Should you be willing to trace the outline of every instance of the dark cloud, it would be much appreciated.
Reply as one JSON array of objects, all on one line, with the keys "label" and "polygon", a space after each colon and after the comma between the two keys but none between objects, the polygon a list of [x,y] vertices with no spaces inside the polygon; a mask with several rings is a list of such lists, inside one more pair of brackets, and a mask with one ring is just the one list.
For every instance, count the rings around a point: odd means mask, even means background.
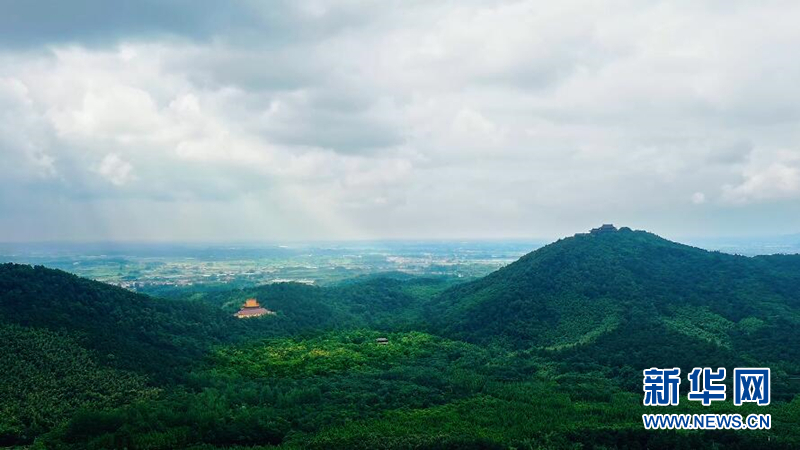
[{"label": "dark cloud", "polygon": [[207,0],[122,0],[118,1],[88,0],[63,1],[53,0],[34,0],[28,1],[0,0],[0,47],[13,48],[68,44],[108,47],[124,40],[143,40],[176,37],[200,41],[223,40],[242,45],[267,43],[275,47],[297,40],[315,39],[349,28],[369,23],[371,14],[383,9],[380,1],[363,4],[347,2],[330,4],[289,0],[260,1],[256,0],[223,1]]},{"label": "dark cloud", "polygon": [[113,45],[120,40],[137,36],[142,38],[163,35],[175,35],[196,38],[206,38],[214,34],[219,27],[227,23],[253,23],[245,9],[238,7],[226,8],[223,3],[210,0],[159,1],[155,0],[126,0],[110,2],[100,0],[52,1],[4,1],[1,6],[3,13],[0,17],[0,44],[6,47],[21,47],[62,44],[66,43],[90,45]]}]

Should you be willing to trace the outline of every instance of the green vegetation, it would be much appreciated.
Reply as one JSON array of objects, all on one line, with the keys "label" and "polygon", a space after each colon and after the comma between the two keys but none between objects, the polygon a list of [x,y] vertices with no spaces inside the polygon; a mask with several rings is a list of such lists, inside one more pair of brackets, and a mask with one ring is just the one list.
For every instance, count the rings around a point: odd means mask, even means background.
[{"label": "green vegetation", "polygon": [[157,389],[146,386],[146,379],[142,376],[98,365],[92,358],[90,352],[82,348],[69,336],[47,330],[0,324],[0,360],[4,362],[0,375],[0,439],[0,443],[23,441],[44,432],[67,419],[78,409],[100,409],[118,406],[138,400],[157,397]]},{"label": "green vegetation", "polygon": [[605,326],[608,315],[623,315],[634,320],[652,320],[675,315],[678,310],[717,315],[720,319],[735,322],[749,316],[763,320],[781,316],[800,325],[797,309],[800,304],[800,270],[794,271],[796,257],[769,257],[749,258],[706,251],[668,241],[649,233],[624,229],[614,233],[578,235],[546,246],[481,279],[455,287],[432,302],[430,310],[450,335],[480,343],[503,337],[511,344],[519,347],[561,345],[583,340],[586,334],[599,328],[611,331],[614,327]]},{"label": "green vegetation", "polygon": [[168,302],[156,301],[149,297],[39,266],[35,267],[10,264],[0,265],[0,315],[4,322],[32,328],[42,328],[65,333],[74,336],[75,340],[93,352],[100,362],[124,369],[137,371],[161,379],[179,378],[186,368],[204,354],[209,346],[226,340],[231,324],[235,324],[235,320],[216,308],[206,305],[181,301]]},{"label": "green vegetation", "polygon": [[[234,290],[195,290],[168,300],[152,298],[41,267],[0,264],[0,335],[4,370],[0,374],[0,444],[60,449],[289,448],[421,449],[508,448],[796,448],[800,446],[800,256],[747,258],[708,252],[676,244],[646,233],[623,229],[617,233],[581,235],[551,244],[482,279],[460,284],[445,278],[418,278],[396,274],[362,277],[323,288],[289,283]],[[771,431],[651,432],[642,428],[642,413],[668,412],[642,406],[642,369],[652,367],[715,367],[766,366],[772,368],[772,405],[733,407],[731,400],[704,407],[683,397],[669,413],[770,413],[774,419]],[[255,297],[278,315],[241,320],[231,316],[247,297]]]}]

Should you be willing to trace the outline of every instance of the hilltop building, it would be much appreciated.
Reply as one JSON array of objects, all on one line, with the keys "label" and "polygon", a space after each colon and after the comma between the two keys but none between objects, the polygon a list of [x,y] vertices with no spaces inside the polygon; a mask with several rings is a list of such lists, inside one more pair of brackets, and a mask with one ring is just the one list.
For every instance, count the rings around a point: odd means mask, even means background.
[{"label": "hilltop building", "polygon": [[387,345],[388,343],[388,338],[382,337],[376,339],[376,343],[379,345]]},{"label": "hilltop building", "polygon": [[612,224],[603,224],[601,227],[592,229],[590,231],[591,234],[599,234],[615,232],[617,231],[617,228]]},{"label": "hilltop building", "polygon": [[261,307],[257,300],[253,298],[246,300],[242,307],[235,315],[238,318],[244,318],[257,317],[265,315],[275,315],[275,312],[265,308]]}]

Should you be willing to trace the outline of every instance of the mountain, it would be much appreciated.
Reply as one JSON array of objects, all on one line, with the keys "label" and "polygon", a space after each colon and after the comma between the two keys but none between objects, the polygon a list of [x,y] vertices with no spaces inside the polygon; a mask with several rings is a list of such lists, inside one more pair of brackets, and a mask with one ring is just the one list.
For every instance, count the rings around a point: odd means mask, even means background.
[{"label": "mountain", "polygon": [[443,278],[428,278],[396,273],[387,273],[349,279],[332,286],[322,287],[297,283],[277,283],[228,291],[203,293],[193,297],[218,306],[232,314],[240,307],[243,298],[256,298],[267,308],[279,313],[269,321],[245,321],[251,330],[260,335],[283,335],[348,327],[395,328],[402,327],[410,329],[419,324],[422,319],[420,308],[422,300],[434,296],[453,284],[454,280]]},{"label": "mountain", "polygon": [[[345,327],[361,327],[397,321],[408,310],[413,311],[415,299],[407,290],[442,289],[438,280],[418,279],[403,281],[392,278],[365,278],[329,288],[323,288],[295,283],[278,283],[251,288],[217,292],[200,292],[187,299],[159,299],[49,268],[16,264],[0,264],[0,324],[64,334],[93,354],[99,362],[116,368],[138,372],[160,382],[176,381],[213,346],[249,339],[306,333]],[[278,314],[261,320],[240,320],[233,317],[245,299],[255,297]]]},{"label": "mountain", "polygon": [[[86,419],[80,411],[98,413],[131,404],[137,405],[178,399],[193,403],[202,401],[185,393],[188,383],[197,383],[197,371],[204,368],[215,348],[233,347],[270,338],[310,335],[328,330],[369,326],[387,322],[397,323],[406,310],[413,312],[414,295],[425,295],[442,290],[446,285],[437,280],[417,279],[402,281],[393,277],[357,279],[331,288],[284,283],[223,292],[199,292],[186,299],[159,299],[45,267],[9,263],[0,265],[0,358],[3,368],[0,372],[0,446],[28,444],[35,438],[72,420],[68,433],[98,432],[97,417]],[[261,319],[239,320],[232,315],[247,297],[256,297],[278,314]],[[252,385],[241,379],[228,388],[233,391]],[[87,431],[78,426],[85,418]],[[251,439],[260,443],[257,433]],[[119,414],[108,419],[119,420]]]},{"label": "mountain", "polygon": [[[185,298],[164,299],[146,296],[51,269],[13,264],[0,264],[0,445],[58,449],[321,448],[799,448],[800,375],[800,256],[784,255],[751,258],[707,251],[671,242],[649,232],[603,228],[552,243],[481,279],[456,285],[453,280],[384,275],[353,279],[330,288],[284,283],[221,292],[198,289]],[[709,408],[683,400],[676,413],[767,412],[773,415],[773,429],[754,432],[660,433],[642,429],[641,414],[655,412],[642,405],[642,369],[652,367],[698,367],[771,367],[772,402],[766,410]],[[250,296],[278,314],[255,319],[235,320],[231,314]]]},{"label": "mountain", "polygon": [[161,301],[116,287],[78,277],[62,271],[16,264],[1,264],[0,270],[0,353],[3,369],[0,376],[0,446],[28,443],[36,436],[67,420],[79,409],[101,410],[156,397],[160,388],[184,378],[190,366],[204,355],[210,346],[229,341],[228,326],[237,324],[233,318],[212,306],[184,301]]},{"label": "mountain", "polygon": [[236,320],[217,308],[202,303],[179,300],[161,301],[117,287],[81,278],[59,270],[16,264],[1,264],[0,269],[0,323],[67,334],[79,344],[96,355],[99,362],[126,370],[131,370],[165,379],[178,377],[186,364],[201,356],[210,345],[228,341]]},{"label": "mountain", "polygon": [[[708,251],[672,242],[647,232],[624,228],[576,235],[548,245],[481,279],[453,287],[428,304],[429,316],[435,317],[432,329],[442,330],[444,335],[477,343],[499,341],[521,349],[580,354],[592,361],[608,365],[651,366],[660,362],[672,364],[711,364],[712,360],[728,362],[767,361],[800,361],[800,347],[786,343],[800,341],[800,255],[746,257]],[[790,370],[799,370],[795,363]]]}]

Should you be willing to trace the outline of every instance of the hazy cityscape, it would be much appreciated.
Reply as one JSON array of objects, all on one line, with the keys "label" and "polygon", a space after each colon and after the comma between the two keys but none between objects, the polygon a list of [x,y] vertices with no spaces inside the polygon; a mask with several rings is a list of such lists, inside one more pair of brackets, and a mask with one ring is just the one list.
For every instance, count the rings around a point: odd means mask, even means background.
[{"label": "hazy cityscape", "polygon": [[385,272],[400,272],[415,275],[473,278],[484,275],[515,260],[525,253],[541,246],[542,241],[523,241],[440,242],[420,241],[325,243],[278,245],[254,244],[243,245],[157,244],[46,244],[19,246],[8,244],[0,245],[0,260],[42,265],[67,271],[81,276],[143,292],[156,292],[165,287],[186,287],[195,285],[241,287],[280,282],[294,282],[323,285],[354,277]]},{"label": "hazy cityscape", "polygon": [[[216,244],[92,243],[72,244],[42,243],[34,245],[0,244],[0,262],[12,261],[53,267],[84,277],[120,286],[131,290],[156,294],[193,286],[214,287],[247,287],[280,282],[294,282],[319,285],[325,285],[356,277],[378,273],[397,272],[413,275],[436,276],[468,279],[483,276],[542,246],[545,240],[524,240],[442,241],[395,241],[228,245]],[[687,239],[687,243],[705,249],[749,256],[768,254],[800,252],[800,237],[793,235],[758,238],[705,238]]]}]

